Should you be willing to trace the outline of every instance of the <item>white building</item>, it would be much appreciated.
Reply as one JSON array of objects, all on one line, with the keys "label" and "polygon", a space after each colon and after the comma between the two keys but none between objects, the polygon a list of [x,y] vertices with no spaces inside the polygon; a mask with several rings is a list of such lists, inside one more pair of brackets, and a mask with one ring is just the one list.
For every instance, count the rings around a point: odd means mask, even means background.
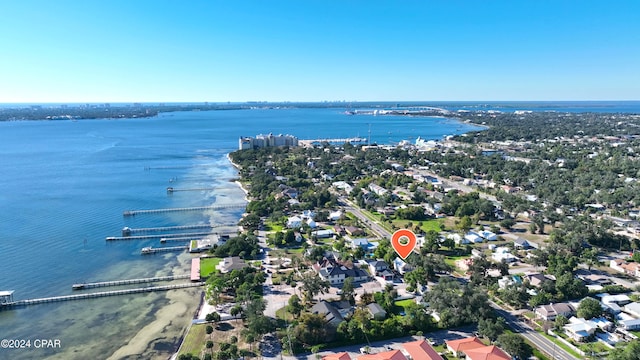
[{"label": "white building", "polygon": [[239,150],[253,149],[258,148],[268,147],[291,146],[298,146],[298,138],[294,136],[290,135],[274,135],[270,133],[266,135],[261,134],[256,136],[255,138],[249,137],[240,137],[239,142]]}]

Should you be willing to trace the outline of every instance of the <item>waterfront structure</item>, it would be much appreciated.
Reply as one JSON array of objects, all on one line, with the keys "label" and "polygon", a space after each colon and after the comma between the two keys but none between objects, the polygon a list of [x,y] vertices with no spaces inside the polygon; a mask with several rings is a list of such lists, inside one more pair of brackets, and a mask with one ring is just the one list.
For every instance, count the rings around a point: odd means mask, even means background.
[{"label": "waterfront structure", "polygon": [[239,142],[239,150],[253,149],[258,148],[269,147],[292,146],[298,146],[298,138],[294,136],[290,135],[274,135],[271,133],[266,135],[260,134],[255,137],[240,137]]}]

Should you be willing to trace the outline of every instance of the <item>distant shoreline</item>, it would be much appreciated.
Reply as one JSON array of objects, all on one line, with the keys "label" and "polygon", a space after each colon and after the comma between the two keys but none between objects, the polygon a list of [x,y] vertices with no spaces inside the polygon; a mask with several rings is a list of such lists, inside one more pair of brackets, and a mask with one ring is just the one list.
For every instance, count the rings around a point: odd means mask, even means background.
[{"label": "distant shoreline", "polygon": [[386,111],[401,116],[421,115],[415,113],[411,114],[410,108],[426,107],[443,110],[450,113],[436,114],[431,114],[446,117],[455,117],[458,109],[470,112],[483,111],[489,109],[500,108],[507,112],[524,109],[536,112],[556,111],[614,113],[619,113],[621,108],[625,108],[624,113],[636,113],[640,107],[640,101],[479,101],[472,101],[398,102],[382,101],[380,102],[284,102],[279,103],[257,102],[235,103],[146,103],[118,104],[101,103],[79,104],[0,104],[0,121],[75,120],[110,119],[145,118],[155,117],[162,113],[185,111],[243,110],[258,109],[317,108],[327,108],[342,109],[352,113],[381,112],[382,116]]}]

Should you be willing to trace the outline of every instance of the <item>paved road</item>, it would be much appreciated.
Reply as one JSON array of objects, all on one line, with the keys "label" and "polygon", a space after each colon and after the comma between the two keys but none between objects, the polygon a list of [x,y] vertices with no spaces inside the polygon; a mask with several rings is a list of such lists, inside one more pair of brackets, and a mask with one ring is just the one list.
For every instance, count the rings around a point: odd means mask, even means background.
[{"label": "paved road", "polygon": [[498,305],[490,301],[491,306],[499,313],[499,315],[505,319],[507,323],[513,330],[521,335],[529,341],[537,348],[548,355],[553,359],[564,360],[579,360],[558,346],[552,341],[532,329],[524,322],[520,320],[509,312],[503,309]]},{"label": "paved road", "polygon": [[344,206],[346,211],[348,211],[352,213],[365,224],[367,224],[370,230],[377,234],[380,238],[390,238],[392,234],[380,225],[377,221],[371,220],[365,215],[360,208],[344,197],[339,197],[339,203]]}]

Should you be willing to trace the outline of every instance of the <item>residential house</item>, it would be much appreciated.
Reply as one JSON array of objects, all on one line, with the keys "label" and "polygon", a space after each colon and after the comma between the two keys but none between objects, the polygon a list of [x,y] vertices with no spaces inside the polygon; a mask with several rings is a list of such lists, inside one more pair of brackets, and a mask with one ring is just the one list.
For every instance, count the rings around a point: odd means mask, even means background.
[{"label": "residential house", "polygon": [[571,338],[576,341],[581,342],[587,341],[595,332],[598,327],[594,322],[590,320],[586,320],[582,318],[571,317],[568,324],[564,326],[565,333]]},{"label": "residential house", "polygon": [[466,351],[477,348],[484,347],[484,343],[476,337],[465,338],[461,339],[445,341],[446,346],[447,350],[453,354],[453,355],[458,357],[464,355]]},{"label": "residential house", "polygon": [[348,235],[352,236],[356,236],[363,235],[365,234],[363,230],[360,228],[352,226],[348,226],[344,228],[344,229]]},{"label": "residential house", "polygon": [[295,215],[297,216],[292,216],[287,219],[287,225],[286,223],[287,228],[293,229],[295,228],[299,228],[303,225],[302,224],[303,219],[299,216]]},{"label": "residential house", "polygon": [[483,242],[483,238],[476,233],[471,231],[464,235],[464,240],[465,238],[468,242],[469,243],[479,243]]},{"label": "residential house", "polygon": [[311,309],[311,313],[319,315],[323,315],[328,324],[332,325],[333,327],[337,327],[344,319],[336,307],[335,307],[330,303],[324,300],[320,300],[319,302],[314,305]]},{"label": "residential house", "polygon": [[505,247],[497,247],[491,256],[494,261],[499,262],[505,261],[505,262],[509,263],[517,261],[518,258],[515,255],[511,254],[509,249]]},{"label": "residential house", "polygon": [[366,281],[368,278],[368,274],[364,271],[357,267],[349,268],[333,259],[324,258],[322,261],[313,265],[314,269],[323,280],[329,281],[330,284],[342,284],[348,277],[352,278],[354,282]]},{"label": "residential house", "polygon": [[357,238],[351,240],[351,247],[354,249],[358,248],[356,247],[361,247],[366,250],[369,248],[369,242],[367,238]]},{"label": "residential house", "polygon": [[640,319],[629,319],[627,320],[618,320],[618,327],[628,331],[635,331],[640,330]]},{"label": "residential house", "polygon": [[498,240],[498,236],[494,233],[490,231],[484,230],[483,230],[478,233],[482,238],[487,240],[490,241],[494,241]]},{"label": "residential house", "polygon": [[377,320],[383,320],[387,317],[387,313],[379,304],[375,303],[371,303],[366,306],[367,311],[369,312],[372,319]]},{"label": "residential house", "polygon": [[510,356],[497,346],[492,345],[490,346],[486,346],[474,348],[468,350],[464,352],[466,356],[465,360],[512,360],[511,356]]},{"label": "residential house", "polygon": [[223,258],[221,262],[215,267],[222,273],[227,273],[234,270],[238,270],[244,268],[248,266],[241,257],[229,257]]},{"label": "residential house", "polygon": [[549,281],[551,280],[544,275],[540,273],[525,273],[525,280],[527,280],[531,286],[538,287],[540,287],[544,281]]},{"label": "residential house", "polygon": [[317,223],[312,219],[314,218],[309,218],[306,220],[306,224],[312,229],[314,229],[318,227]]},{"label": "residential house", "polygon": [[325,229],[321,230],[316,230],[312,232],[312,235],[319,239],[326,238],[332,238],[334,235],[334,231],[330,229]]},{"label": "residential house", "polygon": [[636,318],[640,318],[640,303],[636,302],[632,302],[624,306],[623,311],[635,317]]},{"label": "residential house", "polygon": [[451,234],[449,234],[446,236],[449,240],[450,239],[454,240],[455,244],[459,245],[463,245],[468,244],[471,242],[465,238],[461,237],[459,234],[455,233]]},{"label": "residential house", "polygon": [[340,352],[342,353],[332,354],[326,355],[322,357],[322,360],[352,360],[350,356],[347,352]]},{"label": "residential house", "polygon": [[287,188],[282,191],[281,192],[282,195],[288,197],[292,199],[296,199],[298,195],[298,191],[296,189],[292,188]]},{"label": "residential house", "polygon": [[330,212],[328,218],[328,219],[332,221],[336,221],[342,218],[343,214],[344,213],[340,210],[332,212]]},{"label": "residential house", "polygon": [[388,190],[376,184],[372,183],[370,184],[369,185],[369,190],[375,193],[376,195],[381,196],[382,196],[388,193]]},{"label": "residential house", "polygon": [[427,341],[423,340],[419,340],[402,344],[405,350],[408,354],[410,359],[415,360],[441,360],[443,359],[431,345]]},{"label": "residential house", "polygon": [[527,250],[532,248],[533,247],[530,242],[523,238],[519,237],[513,241],[514,247],[514,248],[519,249]]},{"label": "residential house", "polygon": [[551,321],[555,320],[558,315],[562,315],[568,318],[575,314],[576,308],[572,305],[568,303],[551,303],[553,304],[544,305],[540,306],[535,309],[535,313],[536,317],[544,320]]},{"label": "residential house", "polygon": [[624,273],[631,276],[640,277],[640,264],[633,262],[628,262],[624,260],[619,259],[615,259],[610,261],[610,267],[615,270],[619,272]]},{"label": "residential house", "polygon": [[396,271],[402,275],[414,269],[412,266],[408,264],[399,257],[396,257],[393,262],[393,267]]},{"label": "residential house", "polygon": [[619,306],[623,306],[628,304],[632,301],[631,300],[629,296],[625,294],[619,294],[611,295],[606,293],[604,294],[599,294],[600,299],[603,304],[615,304]]},{"label": "residential house", "polygon": [[371,261],[368,263],[370,274],[373,276],[380,276],[381,273],[389,268],[388,264],[383,260],[382,259],[378,259],[376,260]]},{"label": "residential house", "polygon": [[374,354],[368,354],[359,356],[356,360],[408,360],[400,350],[392,350],[390,351],[382,352]]}]

